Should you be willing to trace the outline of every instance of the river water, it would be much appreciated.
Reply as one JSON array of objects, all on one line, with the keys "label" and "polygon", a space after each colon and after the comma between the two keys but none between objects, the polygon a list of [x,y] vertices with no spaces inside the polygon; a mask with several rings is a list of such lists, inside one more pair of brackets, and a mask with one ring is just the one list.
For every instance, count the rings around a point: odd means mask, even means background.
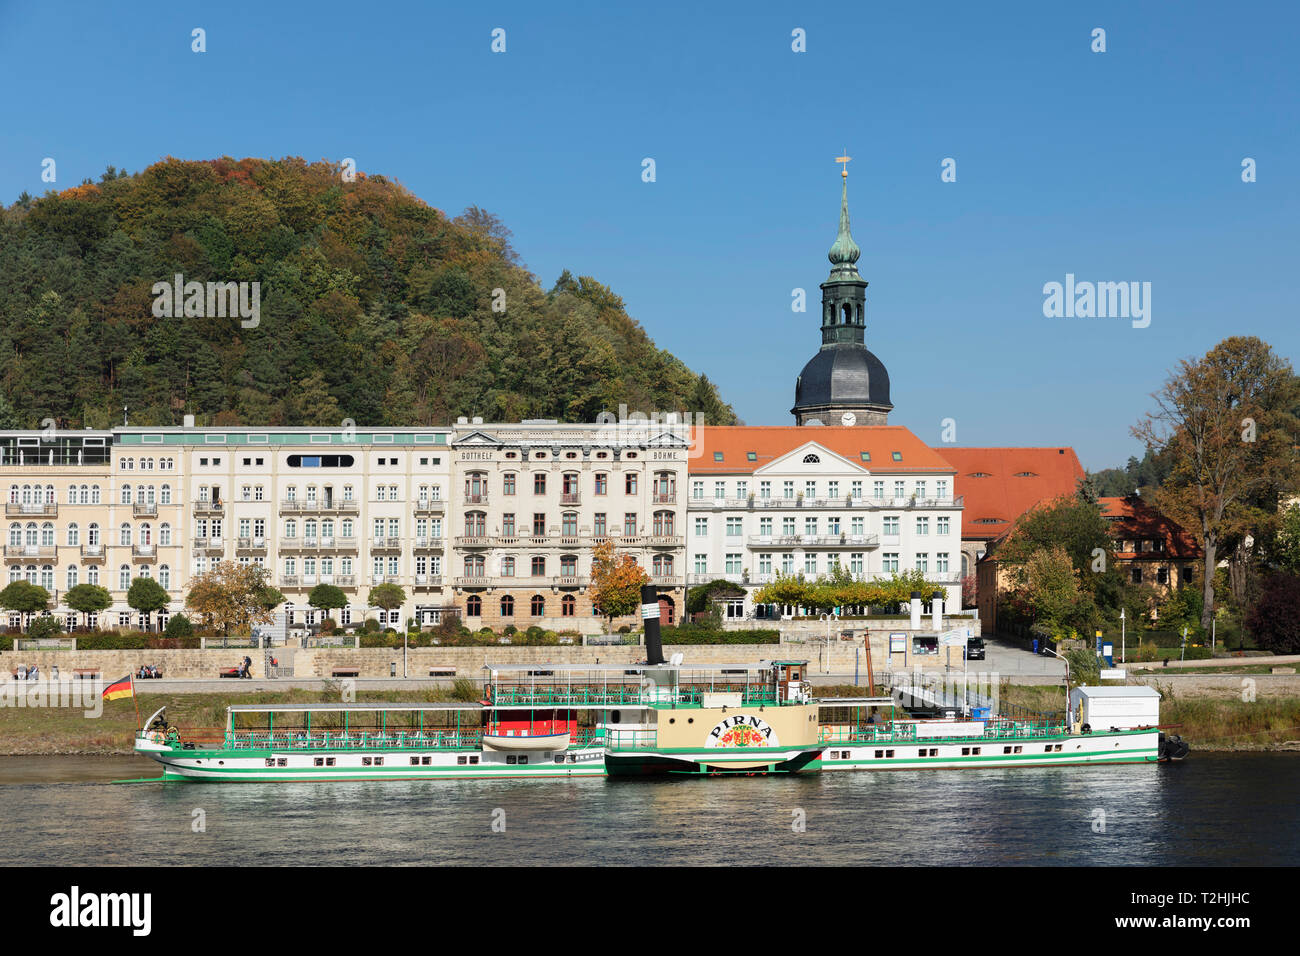
[{"label": "river water", "polygon": [[501,865],[536,864],[759,865],[1066,865],[1216,866],[1300,864],[1300,754],[1197,754],[1180,764],[823,774],[804,777],[720,778],[697,780],[436,781],[215,785],[110,782],[157,775],[156,765],[144,758],[0,757],[0,865]]}]

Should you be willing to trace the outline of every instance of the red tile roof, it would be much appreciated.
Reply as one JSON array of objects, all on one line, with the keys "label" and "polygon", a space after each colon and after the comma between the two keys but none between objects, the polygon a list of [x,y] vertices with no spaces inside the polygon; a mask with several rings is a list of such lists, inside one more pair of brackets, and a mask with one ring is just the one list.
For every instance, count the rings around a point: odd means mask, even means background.
[{"label": "red tile roof", "polygon": [[[900,426],[704,426],[695,430],[695,447],[687,469],[690,474],[728,474],[749,473],[810,442],[814,442],[873,473],[883,474],[921,472],[951,474],[954,470],[943,454],[927,446],[907,428]],[[870,455],[869,462],[861,457],[864,452]],[[894,452],[900,453],[900,460],[894,460]]]},{"label": "red tile roof", "polygon": [[1181,558],[1200,557],[1203,553],[1196,541],[1187,531],[1137,496],[1127,498],[1119,497],[1100,497],[1099,502],[1103,511],[1103,515],[1113,522],[1115,540],[1163,540],[1164,551],[1118,552],[1117,556],[1123,558]]},{"label": "red tile roof", "polygon": [[954,494],[964,497],[962,539],[993,539],[1006,532],[1020,516],[1039,502],[1074,493],[1085,472],[1073,449],[1069,447],[1032,448],[960,448],[945,446],[935,449],[957,469]]}]

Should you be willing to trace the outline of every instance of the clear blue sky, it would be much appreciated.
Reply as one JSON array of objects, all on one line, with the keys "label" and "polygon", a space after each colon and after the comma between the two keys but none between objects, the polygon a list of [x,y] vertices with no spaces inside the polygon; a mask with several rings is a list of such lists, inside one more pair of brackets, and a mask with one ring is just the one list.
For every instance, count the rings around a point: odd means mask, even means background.
[{"label": "clear blue sky", "polygon": [[[852,224],[868,289],[868,343],[891,371],[895,422],[938,444],[941,419],[956,418],[959,445],[1074,445],[1088,468],[1106,467],[1142,452],[1127,432],[1177,359],[1201,354],[1228,334],[1257,334],[1297,361],[1298,191],[1297,4],[1119,3],[730,4],[202,3],[0,3],[0,200],[43,191],[40,160],[55,157],[61,189],[114,165],[134,172],[164,156],[355,157],[360,169],[394,178],[449,215],[476,203],[507,222],[522,260],[548,287],[565,267],[611,285],[657,342],[712,378],[748,424],[789,424],[795,375],[820,344],[816,304],[836,226],[840,183],[834,157],[849,149]],[[1083,280],[1152,282],[1152,325],[1135,330],[1126,319],[1044,319],[1042,286],[1069,273]],[[792,288],[807,288],[812,311],[791,313]],[[190,52],[191,28],[207,30],[207,53]],[[1241,182],[1242,158],[1257,160],[1258,182]],[[1106,29],[1107,53],[1090,51],[1092,28]],[[939,181],[944,157],[957,160],[957,182]],[[656,159],[657,183],[641,182],[642,158]],[[494,27],[506,29],[506,53],[489,50]],[[806,30],[807,53],[791,52],[793,28]]]}]

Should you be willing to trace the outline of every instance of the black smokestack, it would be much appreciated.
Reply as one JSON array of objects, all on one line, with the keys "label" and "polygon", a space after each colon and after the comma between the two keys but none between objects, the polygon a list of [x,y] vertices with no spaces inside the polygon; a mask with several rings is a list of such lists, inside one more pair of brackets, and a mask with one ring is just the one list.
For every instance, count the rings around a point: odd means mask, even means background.
[{"label": "black smokestack", "polygon": [[647,654],[647,663],[653,665],[665,663],[662,648],[660,626],[660,609],[656,586],[649,584],[641,585],[641,608],[645,632],[645,642]]}]

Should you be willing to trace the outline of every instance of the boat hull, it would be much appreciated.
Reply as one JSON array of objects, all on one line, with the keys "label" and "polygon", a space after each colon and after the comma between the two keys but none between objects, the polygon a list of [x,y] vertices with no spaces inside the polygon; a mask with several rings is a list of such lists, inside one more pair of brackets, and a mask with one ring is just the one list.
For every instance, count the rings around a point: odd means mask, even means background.
[{"label": "boat hull", "polygon": [[688,776],[753,775],[796,773],[815,770],[821,748],[801,749],[780,748],[750,752],[709,750],[685,751],[638,750],[606,752],[605,765],[608,776],[684,775]]},{"label": "boat hull", "polygon": [[998,767],[1029,767],[1121,763],[1155,763],[1160,759],[1159,731],[1146,730],[1023,738],[878,740],[868,743],[828,744],[817,765],[817,770],[828,771],[966,769]]},{"label": "boat hull", "polygon": [[236,751],[143,750],[139,751],[162,764],[164,780],[194,782],[303,782],[472,778],[550,778],[599,777],[605,774],[603,754],[598,748],[550,755],[518,755],[476,750],[423,753],[315,753],[296,751]]}]

